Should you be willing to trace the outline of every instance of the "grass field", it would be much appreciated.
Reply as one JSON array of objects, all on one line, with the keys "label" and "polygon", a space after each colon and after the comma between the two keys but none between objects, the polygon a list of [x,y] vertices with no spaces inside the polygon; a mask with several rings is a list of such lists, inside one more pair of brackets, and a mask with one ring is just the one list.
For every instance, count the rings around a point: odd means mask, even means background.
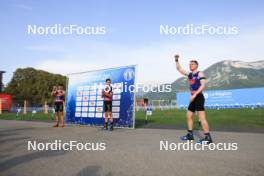
[{"label": "grass field", "polygon": [[33,115],[34,114],[30,113],[25,114],[21,113],[18,115],[15,113],[4,112],[4,113],[0,115],[0,119],[13,120],[28,120],[45,121],[52,121],[54,118],[52,114],[37,113]]},{"label": "grass field", "polygon": [[[207,110],[207,118],[210,125],[211,129],[234,130],[243,130],[243,129],[251,131],[264,131],[264,109],[225,109],[223,110]],[[185,115],[186,111],[182,110],[169,110],[161,111],[155,110],[157,111],[153,111],[153,116],[148,116],[148,120],[146,124],[145,117],[145,112],[141,111],[136,112],[136,128],[144,127],[149,128],[179,128],[183,129],[186,125],[186,120]],[[19,120],[27,120],[44,121],[51,122],[54,118],[52,114],[48,114],[38,113],[33,115],[29,113],[25,115],[21,114],[18,116],[16,116],[16,113],[3,113],[0,117],[0,119]],[[198,128],[198,117],[195,117],[195,128]]]},{"label": "grass field", "polygon": [[[241,130],[245,129],[254,131],[254,130],[260,130],[264,129],[264,109],[225,109],[221,110],[207,110],[206,112],[208,121],[212,129],[235,130],[241,129]],[[181,111],[175,110],[170,110],[166,111],[154,111],[152,116],[148,117],[148,124],[147,126],[152,127],[162,128],[166,126],[172,128],[181,128],[186,126],[186,111],[182,110]],[[145,116],[144,112],[136,112],[136,121],[137,127],[146,126],[145,120]],[[196,115],[194,118],[195,128],[198,128],[198,118]]]}]

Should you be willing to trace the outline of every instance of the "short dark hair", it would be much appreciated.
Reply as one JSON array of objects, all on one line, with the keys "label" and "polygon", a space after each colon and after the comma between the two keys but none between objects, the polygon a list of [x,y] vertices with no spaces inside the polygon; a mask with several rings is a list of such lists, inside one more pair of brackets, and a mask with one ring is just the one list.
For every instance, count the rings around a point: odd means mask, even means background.
[{"label": "short dark hair", "polygon": [[190,63],[194,63],[198,66],[199,65],[197,60],[191,60]]},{"label": "short dark hair", "polygon": [[109,81],[111,82],[111,80],[112,79],[108,78],[107,77],[106,82]]}]

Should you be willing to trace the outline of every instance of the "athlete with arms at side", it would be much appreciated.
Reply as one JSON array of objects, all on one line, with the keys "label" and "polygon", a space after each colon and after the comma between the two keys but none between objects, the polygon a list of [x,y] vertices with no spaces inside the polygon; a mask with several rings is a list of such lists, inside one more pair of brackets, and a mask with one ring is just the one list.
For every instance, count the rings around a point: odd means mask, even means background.
[{"label": "athlete with arms at side", "polygon": [[102,90],[102,97],[104,100],[104,106],[105,120],[104,129],[107,130],[108,128],[108,120],[110,120],[110,131],[114,130],[113,129],[113,125],[112,108],[112,100],[113,92],[111,84],[111,79],[107,78],[109,79],[106,79],[106,84],[104,90]]}]

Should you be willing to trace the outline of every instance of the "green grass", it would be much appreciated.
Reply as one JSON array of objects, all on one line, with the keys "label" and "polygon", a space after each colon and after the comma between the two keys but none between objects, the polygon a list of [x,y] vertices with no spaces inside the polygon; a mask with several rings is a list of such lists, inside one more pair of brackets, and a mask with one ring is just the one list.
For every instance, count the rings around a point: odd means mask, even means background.
[{"label": "green grass", "polygon": [[[227,129],[242,128],[264,128],[264,109],[226,109],[222,110],[206,110],[207,119],[209,123],[212,128],[223,128]],[[182,110],[167,110],[165,111],[153,111],[153,115],[148,118],[148,124],[155,126],[165,126],[186,127],[186,111]],[[136,127],[140,127],[145,125],[145,114],[142,110],[136,113]],[[194,121],[198,122],[198,116],[194,116]],[[195,128],[198,128],[197,122]]]},{"label": "green grass", "polygon": [[[222,110],[207,110],[206,112],[208,121],[211,128],[216,129],[264,129],[264,109],[226,109]],[[157,111],[153,111],[153,116],[148,116],[148,121],[147,126],[152,127],[159,127],[164,128],[168,127],[179,128],[186,128],[186,111],[182,110],[169,110],[161,111],[155,110]],[[55,119],[51,114],[47,114],[39,113],[35,114],[32,118],[31,112],[25,115],[21,114],[18,116],[16,116],[16,113],[6,113],[6,112],[0,115],[0,119],[19,120],[30,120],[45,121],[50,122]],[[142,111],[137,111],[136,114],[136,126],[137,128],[146,126],[145,119],[145,113]],[[198,122],[198,117],[195,116],[193,121]],[[197,123],[195,123],[195,128],[199,128],[198,127]]]},{"label": "green grass", "polygon": [[21,112],[17,117],[17,114],[16,113],[12,113],[4,112],[4,113],[0,115],[0,119],[13,120],[30,120],[35,121],[33,120],[40,121],[52,121],[54,118],[51,114],[37,113],[33,115],[31,114],[33,113],[22,114]]}]

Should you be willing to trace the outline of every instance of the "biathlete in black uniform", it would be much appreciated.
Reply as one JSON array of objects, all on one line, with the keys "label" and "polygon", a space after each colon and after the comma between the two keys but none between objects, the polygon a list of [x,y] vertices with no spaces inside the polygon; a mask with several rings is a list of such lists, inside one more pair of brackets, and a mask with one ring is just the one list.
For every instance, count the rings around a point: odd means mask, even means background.
[{"label": "biathlete in black uniform", "polygon": [[102,97],[104,100],[104,106],[105,120],[104,129],[107,130],[108,128],[108,119],[110,119],[110,131],[114,130],[113,129],[113,125],[112,108],[112,99],[113,93],[111,83],[111,79],[107,78],[109,79],[106,79],[106,83],[105,87],[102,91]]},{"label": "biathlete in black uniform", "polygon": [[63,86],[54,86],[51,94],[54,96],[54,106],[56,117],[56,124],[52,127],[58,127],[59,125],[59,117],[60,115],[61,123],[61,127],[64,127],[64,115],[63,110],[64,110],[63,106],[64,108],[65,91],[63,90]]},{"label": "biathlete in black uniform", "polygon": [[195,60],[191,60],[190,63],[190,72],[188,72],[183,69],[182,68],[179,63],[179,55],[175,55],[176,69],[183,75],[188,77],[189,84],[191,93],[190,99],[190,103],[188,107],[187,116],[187,121],[188,133],[184,136],[181,137],[182,140],[194,140],[193,131],[193,113],[197,112],[199,119],[201,125],[205,136],[205,137],[197,142],[201,143],[204,142],[208,144],[213,142],[209,131],[209,127],[208,123],[206,119],[204,104],[205,103],[205,99],[203,94],[202,91],[205,90],[205,84],[206,80],[205,76],[203,72],[197,70],[198,68],[198,62]]}]

